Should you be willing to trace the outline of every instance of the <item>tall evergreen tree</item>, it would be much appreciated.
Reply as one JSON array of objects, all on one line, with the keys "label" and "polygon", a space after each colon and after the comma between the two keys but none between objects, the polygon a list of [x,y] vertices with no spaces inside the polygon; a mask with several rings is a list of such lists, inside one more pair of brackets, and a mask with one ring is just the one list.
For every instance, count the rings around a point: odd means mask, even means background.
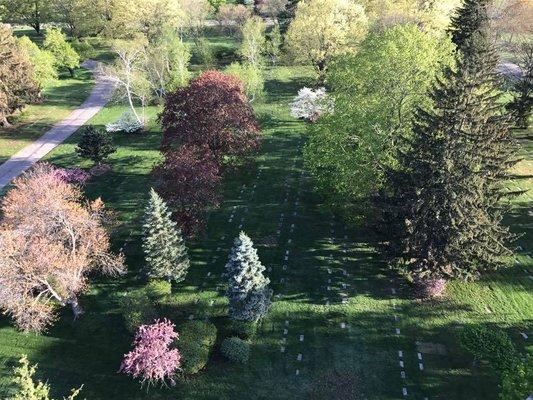
[{"label": "tall evergreen tree", "polygon": [[[379,205],[385,207],[383,213],[386,220],[394,222],[388,250],[403,259],[409,272],[417,278],[455,278],[472,279],[478,277],[484,270],[504,266],[506,257],[512,254],[507,244],[513,237],[502,223],[502,217],[505,211],[505,200],[510,194],[505,188],[505,181],[509,178],[508,171],[516,162],[516,143],[511,136],[508,118],[500,100],[499,77],[495,71],[498,60],[487,33],[487,1],[466,0],[464,6],[453,20],[452,32],[459,49],[456,67],[447,69],[445,77],[432,91],[433,110],[418,110],[411,138],[405,138],[405,148],[399,155],[399,167],[388,174],[390,191],[381,197]],[[465,31],[461,31],[459,23],[464,24]]]},{"label": "tall evergreen tree", "polygon": [[251,240],[243,231],[235,240],[233,248],[231,250],[226,268],[226,275],[229,279],[229,286],[227,291],[227,295],[229,300],[229,313],[232,319],[237,320],[255,322],[265,315],[270,307],[272,291],[268,287],[270,280],[263,275],[265,268],[261,263]]},{"label": "tall evergreen tree", "polygon": [[171,220],[171,214],[162,198],[156,193],[154,189],[151,189],[149,203],[145,212],[143,243],[143,248],[145,253],[148,266],[146,274],[149,278],[162,279],[178,282],[183,281],[187,273],[190,264],[186,247],[180,230],[175,222]]}]

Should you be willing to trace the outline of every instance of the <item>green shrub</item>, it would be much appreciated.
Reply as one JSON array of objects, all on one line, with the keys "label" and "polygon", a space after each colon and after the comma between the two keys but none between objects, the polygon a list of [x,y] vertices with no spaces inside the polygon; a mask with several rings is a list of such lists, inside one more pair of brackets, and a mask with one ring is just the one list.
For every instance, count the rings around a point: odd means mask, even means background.
[{"label": "green shrub", "polygon": [[224,72],[239,79],[243,83],[246,95],[250,101],[262,98],[264,94],[264,78],[263,73],[260,69],[248,64],[242,64],[235,62],[226,68]]},{"label": "green shrub", "polygon": [[252,338],[256,336],[257,330],[257,322],[239,321],[231,320],[228,331],[231,335],[236,336],[242,339],[247,340]]},{"label": "green shrub", "polygon": [[477,359],[489,362],[490,365],[499,372],[511,370],[518,362],[518,354],[516,348],[505,331],[495,328],[482,327],[466,327],[460,334],[460,344]]},{"label": "green shrub", "polygon": [[236,363],[240,363],[244,364],[248,362],[250,353],[250,348],[248,343],[237,337],[230,337],[232,338],[227,338],[222,342],[221,349],[222,354],[229,360]]},{"label": "green shrub", "polygon": [[180,340],[178,342],[178,347],[181,353],[182,358],[181,359],[182,364],[181,366],[184,373],[192,375],[197,373],[203,369],[207,364],[211,350],[210,348],[194,342],[187,342]]},{"label": "green shrub", "polygon": [[170,282],[162,280],[150,280],[146,286],[146,293],[152,300],[156,301],[160,300],[166,296],[171,294],[172,286]]},{"label": "green shrub", "polygon": [[177,344],[182,356],[182,370],[187,374],[196,374],[206,366],[213,347],[216,341],[217,331],[215,325],[209,322],[197,321],[191,321],[180,325],[178,329],[179,337]]},{"label": "green shrub", "polygon": [[135,332],[139,326],[151,323],[158,317],[153,304],[145,289],[137,289],[126,294],[120,298],[120,303],[126,327],[131,332]]},{"label": "green shrub", "polygon": [[524,361],[520,361],[512,370],[503,372],[502,377],[500,400],[522,400],[527,398],[527,396],[533,393],[533,357],[529,357]]}]

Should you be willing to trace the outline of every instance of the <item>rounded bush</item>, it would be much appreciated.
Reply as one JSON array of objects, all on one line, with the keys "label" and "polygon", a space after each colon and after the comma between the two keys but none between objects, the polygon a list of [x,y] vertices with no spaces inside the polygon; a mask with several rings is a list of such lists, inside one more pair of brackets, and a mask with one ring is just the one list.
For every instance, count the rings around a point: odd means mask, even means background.
[{"label": "rounded bush", "polygon": [[190,321],[181,325],[178,330],[180,336],[177,345],[182,355],[182,370],[187,374],[196,374],[205,367],[209,359],[210,354],[216,341],[217,334],[217,330],[215,325],[209,322],[199,321]]},{"label": "rounded bush", "polygon": [[185,323],[180,326],[180,336],[181,340],[193,341],[201,344],[204,346],[211,347],[215,345],[217,334],[217,328],[213,323],[204,321],[190,321]]},{"label": "rounded bush", "polygon": [[257,330],[257,322],[239,321],[231,320],[229,327],[229,332],[233,335],[245,340],[255,337]]},{"label": "rounded bush", "polygon": [[250,347],[248,343],[241,339],[237,337],[230,337],[232,338],[227,338],[222,342],[221,349],[222,354],[229,360],[236,363],[240,363],[244,364],[248,362],[250,353]]},{"label": "rounded bush", "polygon": [[157,318],[157,314],[153,305],[145,290],[135,290],[125,295],[120,299],[120,303],[126,327],[131,332],[135,332],[139,326],[152,323]]},{"label": "rounded bush", "polygon": [[195,374],[202,370],[207,364],[209,359],[211,348],[195,342],[185,341],[180,339],[178,342],[178,348],[180,351],[182,357],[181,361],[182,363],[181,367],[184,373],[189,374]]},{"label": "rounded bush", "polygon": [[146,286],[146,291],[148,296],[152,299],[157,301],[161,299],[166,296],[171,294],[172,286],[170,282],[162,280],[151,280]]}]

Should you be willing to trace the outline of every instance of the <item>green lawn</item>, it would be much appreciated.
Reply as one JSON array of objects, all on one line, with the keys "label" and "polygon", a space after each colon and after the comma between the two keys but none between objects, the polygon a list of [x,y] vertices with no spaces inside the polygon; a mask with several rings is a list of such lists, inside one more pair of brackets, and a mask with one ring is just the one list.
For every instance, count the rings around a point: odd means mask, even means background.
[{"label": "green lawn", "polygon": [[66,74],[62,74],[59,80],[52,86],[44,90],[44,99],[41,103],[28,106],[17,116],[13,122],[13,127],[7,128],[0,128],[0,163],[5,161],[14,154],[49,130],[54,124],[66,118],[71,112],[82,104],[86,100],[89,95],[94,83],[92,76],[86,69],[77,70],[74,79]]},{"label": "green lawn", "polygon": [[[506,328],[519,347],[527,347],[519,332],[533,334],[533,282],[528,276],[533,269],[531,254],[531,194],[517,198],[510,221],[515,231],[527,233],[518,242],[524,249],[518,257],[520,264],[504,272],[491,275],[476,283],[455,283],[449,286],[449,296],[442,301],[422,302],[412,298],[408,287],[380,258],[369,242],[370,235],[361,228],[350,228],[327,212],[320,197],[314,192],[312,181],[303,170],[300,146],[305,142],[305,125],[289,117],[288,104],[299,88],[312,82],[312,71],[303,67],[277,67],[269,71],[266,99],[254,107],[263,127],[263,150],[251,165],[228,174],[224,184],[224,205],[210,216],[206,234],[190,244],[192,266],[186,281],[174,290],[181,306],[171,318],[178,325],[189,318],[210,319],[221,327],[225,315],[224,280],[220,277],[232,240],[238,234],[240,223],[256,244],[277,297],[253,344],[251,362],[245,366],[234,366],[215,353],[206,370],[171,389],[140,390],[137,382],[117,373],[122,355],[128,350],[131,338],[124,328],[117,304],[117,295],[142,284],[135,275],[142,262],[140,243],[140,219],[152,181],[150,171],[159,158],[158,150],[161,134],[154,119],[158,109],[151,107],[152,123],[148,133],[141,135],[116,135],[119,151],[111,157],[112,172],[89,183],[85,191],[90,198],[101,196],[118,220],[113,232],[114,247],[124,249],[130,271],[126,277],[118,279],[97,278],[89,293],[80,299],[87,313],[75,323],[66,309],[59,321],[45,335],[24,335],[14,330],[7,318],[0,319],[0,393],[8,387],[8,373],[21,353],[40,364],[38,375],[49,380],[57,397],[67,394],[69,388],[84,384],[83,397],[89,400],[154,399],[234,400],[239,399],[306,399],[313,388],[334,372],[347,377],[342,381],[364,393],[367,399],[384,400],[402,398],[402,388],[406,388],[410,399],[497,400],[497,380],[486,367],[472,367],[472,359],[458,347],[456,331],[466,324],[496,325]],[[89,166],[75,157],[74,146],[78,138],[75,134],[68,142],[59,146],[47,160],[62,166]],[[92,124],[103,124],[118,118],[123,108],[110,105],[95,117]],[[518,172],[531,176],[532,145],[530,140],[524,140],[524,154],[528,159]],[[407,378],[401,378],[398,351],[402,353]],[[520,178],[516,184],[531,187],[531,178]],[[419,368],[418,351],[423,353],[423,371]],[[347,305],[341,302],[342,294],[348,295]],[[317,398],[332,399],[331,393]],[[285,250],[289,251],[288,261],[284,262]]]}]

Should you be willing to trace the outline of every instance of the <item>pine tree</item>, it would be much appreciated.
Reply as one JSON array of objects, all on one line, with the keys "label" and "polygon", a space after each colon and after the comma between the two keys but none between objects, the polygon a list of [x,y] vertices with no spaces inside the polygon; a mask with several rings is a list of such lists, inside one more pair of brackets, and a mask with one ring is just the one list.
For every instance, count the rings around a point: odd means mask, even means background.
[{"label": "pine tree", "polygon": [[229,299],[229,313],[232,319],[237,320],[255,322],[266,314],[271,304],[270,300],[272,293],[268,286],[270,280],[263,275],[265,268],[261,263],[251,240],[243,231],[235,240],[233,248],[231,250],[228,262],[226,266],[227,271],[226,275],[229,279],[229,286],[227,291],[227,295]]},{"label": "pine tree", "polygon": [[146,274],[150,278],[179,282],[183,281],[190,265],[186,247],[179,228],[175,222],[171,220],[171,214],[162,198],[156,193],[154,189],[151,189],[149,203],[146,209],[145,213],[143,241],[143,248],[145,253],[148,266]]},{"label": "pine tree", "polygon": [[[506,199],[510,194],[505,188],[505,181],[509,179],[508,171],[516,162],[516,143],[511,136],[508,118],[500,100],[499,78],[495,71],[497,60],[486,30],[486,1],[467,1],[454,20],[454,24],[464,23],[465,32],[461,32],[459,27],[453,31],[459,47],[456,67],[447,69],[445,77],[432,91],[433,110],[418,110],[411,138],[405,138],[404,150],[399,152],[399,167],[388,174],[390,192],[382,196],[379,204],[385,207],[383,214],[385,220],[393,221],[394,233],[388,247],[391,252],[403,259],[409,272],[417,279],[453,278],[474,279],[485,270],[505,266],[505,258],[513,253],[506,245],[513,237],[502,223]],[[473,30],[469,20],[484,21]]]}]

